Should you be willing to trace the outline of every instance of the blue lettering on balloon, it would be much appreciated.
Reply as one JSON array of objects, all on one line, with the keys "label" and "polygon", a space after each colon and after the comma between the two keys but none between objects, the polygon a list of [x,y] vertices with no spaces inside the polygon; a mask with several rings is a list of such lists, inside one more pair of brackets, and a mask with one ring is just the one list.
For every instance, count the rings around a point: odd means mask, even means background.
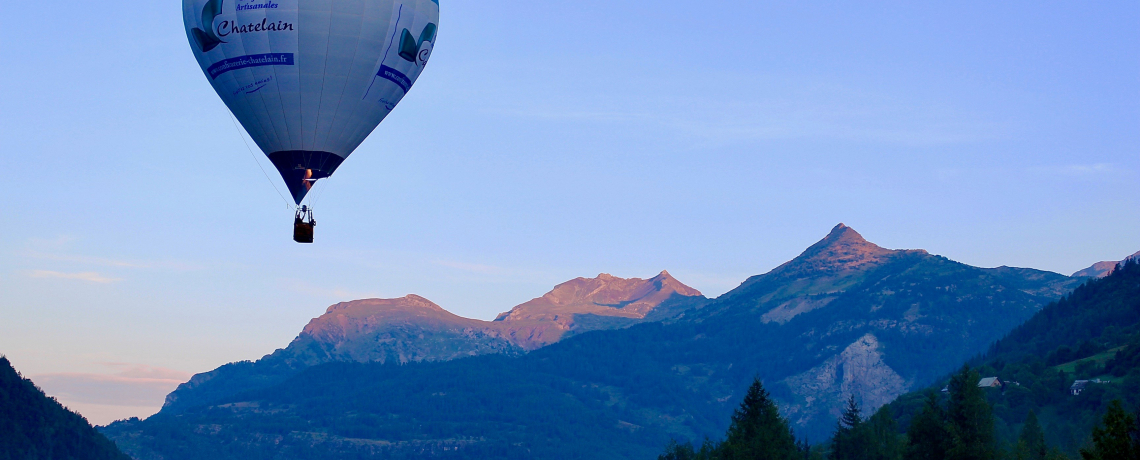
[{"label": "blue lettering on balloon", "polygon": [[238,93],[252,94],[257,92],[274,80],[274,76],[271,75],[240,87],[234,90],[232,94],[236,96]]},{"label": "blue lettering on balloon", "polygon": [[268,54],[262,54],[242,56],[227,59],[214,63],[207,69],[207,73],[214,79],[221,75],[233,70],[252,67],[276,65],[289,66],[294,65],[294,55],[291,53],[270,53]]},{"label": "blue lettering on balloon", "polygon": [[239,11],[247,10],[266,9],[276,9],[280,6],[272,1],[266,1],[262,3],[240,4],[236,4],[236,10]]},{"label": "blue lettering on balloon", "polygon": [[395,69],[385,65],[382,65],[377,75],[391,81],[401,88],[406,94],[412,85],[412,82],[410,78],[401,72]]}]

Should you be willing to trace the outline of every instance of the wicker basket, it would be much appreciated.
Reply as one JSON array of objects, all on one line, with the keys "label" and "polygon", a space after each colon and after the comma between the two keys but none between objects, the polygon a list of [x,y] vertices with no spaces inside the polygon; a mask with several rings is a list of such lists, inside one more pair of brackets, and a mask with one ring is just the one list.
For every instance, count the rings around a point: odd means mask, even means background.
[{"label": "wicker basket", "polygon": [[314,239],[314,228],[315,224],[304,222],[301,218],[296,218],[294,225],[294,241],[301,243],[313,243]]}]

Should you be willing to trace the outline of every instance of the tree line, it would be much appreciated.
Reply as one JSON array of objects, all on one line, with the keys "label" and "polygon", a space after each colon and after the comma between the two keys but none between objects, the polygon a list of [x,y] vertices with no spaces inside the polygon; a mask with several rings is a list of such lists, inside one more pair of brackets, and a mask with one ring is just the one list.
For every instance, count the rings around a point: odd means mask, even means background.
[{"label": "tree line", "polygon": [[[707,439],[697,448],[691,443],[671,442],[657,460],[774,460],[778,459],[831,460],[1074,460],[1055,447],[1049,448],[1035,413],[1030,410],[1014,445],[1002,445],[995,434],[993,409],[987,399],[984,388],[979,387],[980,374],[966,365],[951,378],[944,395],[933,391],[926,393],[923,407],[905,430],[900,430],[889,406],[883,406],[865,419],[854,396],[850,397],[829,441],[814,446],[796,438],[787,419],[783,417],[758,378],[754,380],[743,401],[734,413],[724,440],[716,442]],[[1140,460],[1140,428],[1137,415],[1130,414],[1117,399],[1109,405],[1099,424],[1092,429],[1087,443],[1080,451],[1080,460]]]}]

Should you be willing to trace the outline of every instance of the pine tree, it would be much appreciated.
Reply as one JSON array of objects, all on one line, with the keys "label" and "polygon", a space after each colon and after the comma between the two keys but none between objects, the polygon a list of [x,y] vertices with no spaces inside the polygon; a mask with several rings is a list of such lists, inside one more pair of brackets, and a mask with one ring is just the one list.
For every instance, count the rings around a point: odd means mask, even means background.
[{"label": "pine tree", "polygon": [[819,449],[814,447],[805,439],[797,442],[797,446],[799,450],[800,454],[798,458],[805,460],[824,460],[824,457]]},{"label": "pine tree", "polygon": [[716,458],[724,460],[784,460],[800,456],[793,433],[786,419],[780,416],[777,407],[757,377],[750,387],[740,407],[734,412],[726,440],[716,450]]},{"label": "pine tree", "polygon": [[852,393],[848,400],[846,409],[837,423],[836,430],[831,442],[831,451],[828,457],[831,460],[858,460],[863,458],[868,446],[865,445],[867,438],[863,425],[860,408]]},{"label": "pine tree", "polygon": [[867,420],[862,420],[860,408],[853,395],[848,399],[847,407],[837,424],[836,431],[832,439],[829,460],[901,460],[905,447],[898,433],[897,426],[888,406],[881,407]]},{"label": "pine tree", "polygon": [[997,455],[992,410],[985,397],[984,390],[977,385],[981,375],[964,365],[961,370],[952,377],[949,386],[950,398],[947,413],[947,421],[953,444],[947,454],[947,460],[994,460]]},{"label": "pine tree", "polygon": [[852,430],[857,427],[863,422],[860,407],[856,401],[854,394],[851,394],[848,400],[846,409],[839,423],[841,428],[845,427],[850,430]]},{"label": "pine tree", "polygon": [[907,434],[907,444],[904,456],[905,460],[946,460],[946,454],[950,447],[950,432],[947,425],[945,412],[938,400],[938,394],[929,392],[922,410],[912,421]]},{"label": "pine tree", "polygon": [[658,456],[658,460],[696,460],[696,453],[691,443],[678,444],[675,440],[671,440],[664,453]]},{"label": "pine tree", "polygon": [[1019,436],[1016,448],[1016,456],[1017,460],[1045,460],[1047,450],[1044,438],[1044,435],[1034,411],[1030,410]]},{"label": "pine tree", "polygon": [[681,444],[675,440],[671,440],[664,453],[658,456],[658,460],[715,460],[714,452],[715,446],[707,437],[699,449],[697,449],[689,442]]},{"label": "pine tree", "polygon": [[863,430],[867,433],[867,443],[870,447],[867,457],[870,460],[902,460],[905,448],[904,443],[898,432],[897,424],[890,411],[890,406],[881,406],[864,424]]},{"label": "pine tree", "polygon": [[1084,460],[1140,460],[1140,442],[1134,436],[1137,429],[1134,418],[1125,412],[1120,400],[1113,400],[1110,405],[1103,419],[1103,426],[1094,427],[1092,435],[1093,441],[1091,448],[1081,449],[1081,455]]}]

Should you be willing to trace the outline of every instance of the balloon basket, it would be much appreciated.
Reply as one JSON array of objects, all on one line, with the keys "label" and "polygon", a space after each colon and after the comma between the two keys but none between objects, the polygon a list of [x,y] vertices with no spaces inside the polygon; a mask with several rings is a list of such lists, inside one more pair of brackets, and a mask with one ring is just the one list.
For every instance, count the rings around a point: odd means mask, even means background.
[{"label": "balloon basket", "polygon": [[314,234],[315,220],[313,219],[311,210],[303,208],[296,213],[294,224],[294,233],[293,238],[296,243],[313,243],[314,239]]},{"label": "balloon basket", "polygon": [[314,225],[312,224],[299,221],[296,221],[294,225],[294,240],[298,243],[313,243],[314,239]]}]

